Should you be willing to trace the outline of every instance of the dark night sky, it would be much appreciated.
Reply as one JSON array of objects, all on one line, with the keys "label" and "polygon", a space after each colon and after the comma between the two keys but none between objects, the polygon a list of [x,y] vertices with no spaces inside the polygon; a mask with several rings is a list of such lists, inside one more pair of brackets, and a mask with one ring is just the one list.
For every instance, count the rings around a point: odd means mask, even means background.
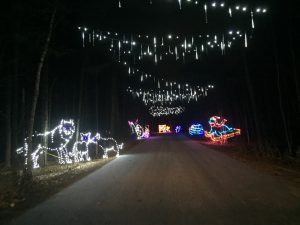
[{"label": "dark night sky", "polygon": [[[153,1],[153,5],[149,5],[146,0],[144,1],[133,0],[129,1],[123,1],[123,7],[119,9],[116,1],[107,0],[103,1],[88,0],[86,1],[72,1],[66,15],[67,28],[70,32],[66,32],[64,27],[58,34],[57,39],[61,39],[65,45],[66,40],[71,41],[73,47],[77,48],[80,47],[80,35],[75,28],[79,25],[104,30],[129,33],[160,34],[176,33],[186,35],[196,34],[200,32],[226,31],[231,28],[249,26],[250,18],[235,20],[229,22],[227,12],[224,16],[222,13],[208,13],[209,22],[207,26],[204,21],[204,11],[201,6],[197,7],[184,4],[182,11],[179,10],[177,1]],[[274,35],[278,36],[279,48],[279,53],[284,61],[286,52],[287,32],[288,25],[295,39],[299,38],[299,31],[295,28],[299,21],[299,17],[295,8],[290,6],[290,16],[294,19],[289,19],[287,15],[287,6],[285,2],[265,0],[267,1],[250,1],[254,5],[259,4],[267,7],[270,13],[262,18],[256,18],[256,28],[248,50],[248,55],[252,58],[251,68],[252,74],[257,80],[256,82],[265,82],[264,78],[271,76],[274,72],[272,48],[274,40]],[[185,81],[190,81],[200,83],[213,83],[218,87],[215,94],[217,96],[223,95],[224,91],[228,93],[228,89],[238,89],[241,85],[239,82],[243,72],[243,67],[241,59],[241,54],[242,48],[236,48],[227,54],[225,57],[218,53],[212,53],[203,58],[200,63],[191,63],[183,64],[166,63],[154,69],[170,79]],[[113,61],[106,49],[97,49],[92,58],[91,63],[95,66],[100,63]],[[229,1],[232,2],[241,2],[239,1]]]}]

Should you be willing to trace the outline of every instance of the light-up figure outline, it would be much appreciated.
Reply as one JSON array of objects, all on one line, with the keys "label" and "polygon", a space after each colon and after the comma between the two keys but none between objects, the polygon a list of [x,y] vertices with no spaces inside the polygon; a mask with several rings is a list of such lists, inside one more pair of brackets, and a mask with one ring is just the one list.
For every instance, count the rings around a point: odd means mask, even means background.
[{"label": "light-up figure outline", "polygon": [[178,134],[181,132],[182,128],[182,127],[178,125],[178,126],[175,127],[175,133]]},{"label": "light-up figure outline", "polygon": [[209,132],[205,131],[205,137],[209,138],[214,142],[226,143],[229,138],[232,138],[236,136],[241,135],[241,131],[240,129],[232,128],[226,125],[225,125],[227,121],[226,119],[222,119],[221,121],[221,117],[217,116],[214,116],[210,118],[209,122],[208,122],[211,128]]},{"label": "light-up figure outline", "polygon": [[159,125],[158,128],[159,133],[163,134],[170,133],[171,133],[171,127],[166,125],[167,124],[162,124],[164,125]]},{"label": "light-up figure outline", "polygon": [[[51,131],[47,131],[43,133],[38,133],[31,136],[34,137],[45,137],[50,136],[50,143],[54,143],[54,135],[59,134],[62,141],[57,148],[50,148],[46,146],[43,146],[40,142],[37,146],[33,151],[31,155],[31,159],[33,164],[33,168],[39,168],[39,162],[38,164],[39,156],[41,155],[47,151],[56,151],[59,164],[67,164],[72,163],[72,161],[69,156],[69,152],[68,151],[67,146],[72,138],[73,138],[75,132],[75,128],[74,121],[72,120],[61,120],[60,124],[52,130]],[[25,161],[25,165],[29,164],[28,163],[28,137],[24,139],[24,146],[19,148],[16,150],[17,154],[21,154],[24,153]]]},{"label": "light-up figure outline", "polygon": [[[119,157],[120,154],[120,150],[122,150],[124,145],[123,143],[119,144],[117,142],[114,138],[109,137],[109,138],[102,137],[100,134],[101,133],[96,133],[95,137],[93,138],[94,140],[94,142],[96,142],[98,146],[102,149],[104,153],[103,155],[103,159],[107,159],[108,157],[108,152],[110,151],[114,151],[116,153],[116,157]],[[103,145],[99,144],[99,141],[112,141],[114,144],[112,146],[108,147],[104,147]]]},{"label": "light-up figure outline", "polygon": [[131,133],[134,134],[136,134],[138,140],[144,139],[148,139],[150,136],[150,129],[149,125],[146,125],[144,129],[139,123],[138,125],[138,118],[135,122],[129,121],[128,120],[128,125],[129,125],[131,129]]},{"label": "light-up figure outline", "polygon": [[196,124],[192,124],[189,128],[189,135],[194,136],[198,136],[203,137],[204,135],[204,130],[202,124],[198,123]]},{"label": "light-up figure outline", "polygon": [[[34,138],[35,137],[39,138],[50,137],[49,145],[54,144],[58,146],[54,148],[42,145],[42,141],[34,145],[34,149],[31,155],[31,157],[33,168],[39,168],[40,166],[38,162],[40,155],[48,153],[48,151],[56,151],[58,156],[52,155],[58,158],[58,164],[69,164],[75,162],[90,161],[91,159],[89,155],[89,146],[93,144],[97,145],[104,150],[103,158],[108,158],[108,152],[112,151],[116,152],[116,156],[119,156],[120,152],[123,148],[123,143],[119,144],[117,142],[114,138],[107,138],[101,137],[98,132],[94,137],[91,137],[91,132],[84,133],[80,133],[81,139],[80,141],[75,141],[70,152],[68,146],[72,143],[70,143],[74,137],[75,131],[75,125],[73,120],[61,120],[60,124],[51,131],[47,131],[43,133],[37,133],[31,136]],[[24,139],[24,145],[16,150],[17,154],[23,154],[25,160],[24,164],[27,165],[28,163],[28,137]],[[99,141],[112,142],[113,144],[108,147],[104,147],[103,145],[99,144]],[[79,145],[83,145],[84,150],[79,150]],[[59,139],[58,141],[54,138],[58,135]]]}]

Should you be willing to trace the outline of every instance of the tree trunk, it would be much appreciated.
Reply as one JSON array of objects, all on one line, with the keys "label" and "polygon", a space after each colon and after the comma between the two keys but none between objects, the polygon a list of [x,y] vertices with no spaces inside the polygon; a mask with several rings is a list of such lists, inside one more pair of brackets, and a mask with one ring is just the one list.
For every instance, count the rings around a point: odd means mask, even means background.
[{"label": "tree trunk", "polygon": [[[44,83],[44,132],[47,132],[49,128],[49,96],[48,79],[48,71],[45,72]],[[43,145],[46,147],[44,151],[44,166],[47,166],[47,162],[48,150],[47,152],[48,144],[48,136],[45,136],[43,141]]]},{"label": "tree trunk", "polygon": [[282,96],[282,93],[280,81],[281,81],[280,76],[280,71],[278,58],[278,54],[276,42],[275,37],[274,38],[274,53],[275,61],[277,76],[277,82],[278,96],[280,111],[283,124],[285,136],[286,141],[288,149],[288,152],[291,156],[292,152],[292,149],[290,140],[289,136],[288,129],[285,112],[284,111]]},{"label": "tree trunk", "polygon": [[115,128],[116,128],[118,106],[117,89],[117,78],[115,72],[112,76],[112,80],[111,97],[111,122],[110,126],[111,136],[115,136],[116,132]]},{"label": "tree trunk", "polygon": [[32,176],[32,161],[30,155],[31,157],[32,149],[32,138],[35,119],[35,115],[36,111],[38,98],[39,98],[40,88],[41,73],[43,68],[45,59],[47,55],[54,27],[54,22],[56,14],[56,8],[55,8],[51,16],[50,22],[49,24],[49,28],[45,44],[43,47],[42,53],[40,59],[37,70],[35,79],[35,83],[33,97],[29,118],[27,131],[28,139],[28,163],[25,168],[24,172],[24,176],[29,178],[30,180]]},{"label": "tree trunk", "polygon": [[[98,103],[99,99],[99,95],[98,97],[99,92],[98,87],[98,74],[96,74],[96,96],[95,103],[96,119],[95,117],[96,123],[96,127],[98,133],[99,131],[99,101]],[[98,158],[99,156],[99,148],[98,144],[96,144],[95,157]]]},{"label": "tree trunk", "polygon": [[6,108],[6,146],[5,163],[6,167],[10,168],[11,166],[11,160],[12,142],[11,144],[12,138],[12,129],[11,124],[12,126],[11,119],[11,112],[12,102],[11,104],[12,96],[11,84],[12,82],[11,77],[9,77],[8,80],[7,90],[7,94],[6,99],[7,99]]},{"label": "tree trunk", "polygon": [[255,99],[255,96],[252,83],[251,82],[248,66],[246,52],[243,52],[243,57],[245,74],[246,82],[247,87],[250,99],[250,100],[252,111],[254,118],[254,122],[257,141],[257,145],[259,149],[262,147],[262,136],[259,123],[260,125],[258,114],[257,107]]},{"label": "tree trunk", "polygon": [[19,43],[20,32],[21,22],[21,11],[22,5],[21,1],[17,0],[16,0],[14,4],[15,15],[14,42],[14,69],[12,87],[12,112],[11,116],[12,136],[12,162],[16,159],[16,155],[15,150],[17,148],[20,135],[20,129],[19,118],[20,114],[19,107],[19,102],[20,104],[19,97],[20,93],[19,88],[19,64],[20,60]]},{"label": "tree trunk", "polygon": [[79,141],[80,127],[81,118],[82,110],[83,95],[85,72],[85,63],[83,62],[81,74],[80,79],[79,97],[78,104],[78,111],[76,127],[76,141]]},{"label": "tree trunk", "polygon": [[22,88],[21,97],[21,102],[20,119],[19,123],[21,128],[21,133],[20,135],[23,139],[21,140],[23,141],[25,136],[26,131],[24,130],[26,130],[25,121],[25,110],[26,106],[25,97],[25,88]]}]

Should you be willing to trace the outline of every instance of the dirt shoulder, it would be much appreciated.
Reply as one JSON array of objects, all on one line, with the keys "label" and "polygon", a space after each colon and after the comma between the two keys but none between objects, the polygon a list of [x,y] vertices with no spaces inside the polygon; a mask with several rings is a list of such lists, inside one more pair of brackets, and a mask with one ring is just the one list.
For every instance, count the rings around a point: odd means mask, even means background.
[{"label": "dirt shoulder", "polygon": [[215,150],[223,153],[230,157],[240,161],[244,163],[261,172],[280,177],[293,184],[300,188],[300,163],[295,160],[288,158],[278,158],[272,157],[268,155],[260,154],[250,148],[238,143],[230,143],[225,145],[219,144],[215,144],[208,142],[200,142],[204,145]]}]

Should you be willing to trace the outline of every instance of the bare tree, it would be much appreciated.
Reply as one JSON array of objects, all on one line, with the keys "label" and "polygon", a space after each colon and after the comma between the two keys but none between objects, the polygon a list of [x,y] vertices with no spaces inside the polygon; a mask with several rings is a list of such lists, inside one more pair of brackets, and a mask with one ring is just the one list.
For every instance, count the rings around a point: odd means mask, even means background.
[{"label": "bare tree", "polygon": [[[46,41],[42,49],[42,53],[40,59],[35,77],[35,81],[33,97],[31,108],[30,112],[28,125],[27,129],[28,141],[28,156],[30,156],[32,152],[32,138],[35,119],[35,115],[37,106],[37,102],[39,97],[40,91],[40,85],[41,75],[44,64],[45,59],[48,53],[49,47],[51,40],[54,28],[54,23],[56,15],[57,9],[55,8],[52,13],[51,18],[49,24],[48,35],[47,33]],[[24,177],[32,177],[32,162],[30,157],[28,157],[28,163],[24,171]]]},{"label": "bare tree", "polygon": [[251,105],[252,111],[254,118],[254,122],[256,135],[258,147],[261,148],[262,146],[262,136],[260,127],[259,123],[260,125],[258,114],[257,106],[255,98],[255,96],[252,83],[251,82],[248,65],[247,59],[246,52],[243,52],[243,57],[245,74],[246,82],[247,87],[250,99],[250,103]]},{"label": "bare tree", "polygon": [[288,130],[287,122],[285,113],[283,105],[282,93],[281,84],[280,68],[279,65],[278,52],[275,37],[274,38],[274,53],[275,63],[277,75],[277,84],[278,96],[280,111],[281,116],[283,124],[285,136],[286,141],[288,149],[288,152],[291,156],[292,152],[292,149],[289,135]]}]

